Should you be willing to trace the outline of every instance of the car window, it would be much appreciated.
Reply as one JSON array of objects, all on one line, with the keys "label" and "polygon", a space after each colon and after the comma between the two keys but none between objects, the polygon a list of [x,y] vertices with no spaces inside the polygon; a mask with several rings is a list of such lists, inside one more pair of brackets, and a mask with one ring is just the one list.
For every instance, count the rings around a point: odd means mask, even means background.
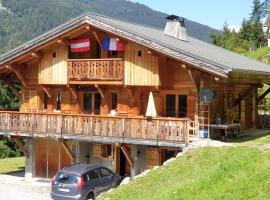
[{"label": "car window", "polygon": [[92,170],[86,173],[84,177],[85,181],[96,180],[94,179],[99,179],[99,177],[98,170],[96,169],[94,170]]},{"label": "car window", "polygon": [[112,174],[112,172],[105,168],[100,168],[100,172],[102,177],[106,177]]},{"label": "car window", "polygon": [[78,183],[78,176],[74,175],[61,172],[59,173],[58,173],[56,177],[56,181],[61,183],[68,184],[73,184]]}]

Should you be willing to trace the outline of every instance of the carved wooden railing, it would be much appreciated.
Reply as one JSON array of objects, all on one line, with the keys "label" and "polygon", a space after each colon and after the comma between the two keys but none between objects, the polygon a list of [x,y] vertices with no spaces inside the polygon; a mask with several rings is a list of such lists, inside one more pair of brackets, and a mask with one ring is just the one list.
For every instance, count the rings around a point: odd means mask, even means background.
[{"label": "carved wooden railing", "polygon": [[124,63],[123,59],[119,58],[112,58],[110,59],[69,59],[68,61],[68,65],[69,73],[68,71],[69,79],[70,80],[81,80],[96,81],[94,80],[103,81],[123,81],[124,75]]},{"label": "carved wooden railing", "polygon": [[189,137],[189,119],[185,118],[174,118],[170,119],[166,118],[156,118],[149,120],[143,117],[112,117],[106,116],[84,115],[77,115],[37,113],[6,112],[5,112],[0,112],[0,132],[13,132],[24,133],[58,135],[78,135],[89,136],[106,137],[127,139],[131,139],[174,142],[187,144]]}]

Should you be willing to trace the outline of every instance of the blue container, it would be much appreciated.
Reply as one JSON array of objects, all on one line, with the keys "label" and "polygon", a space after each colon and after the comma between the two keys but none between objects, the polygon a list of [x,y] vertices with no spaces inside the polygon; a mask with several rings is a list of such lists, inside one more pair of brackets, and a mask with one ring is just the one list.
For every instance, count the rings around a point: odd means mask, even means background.
[{"label": "blue container", "polygon": [[204,129],[206,130],[199,130],[199,137],[202,138],[207,138],[208,136],[208,130]]}]

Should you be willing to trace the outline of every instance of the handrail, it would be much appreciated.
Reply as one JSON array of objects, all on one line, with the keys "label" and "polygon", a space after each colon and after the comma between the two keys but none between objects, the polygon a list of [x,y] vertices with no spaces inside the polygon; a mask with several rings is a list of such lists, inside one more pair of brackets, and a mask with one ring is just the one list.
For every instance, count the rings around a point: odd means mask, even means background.
[{"label": "handrail", "polygon": [[52,113],[17,112],[13,111],[8,112],[0,111],[0,130],[5,131],[28,133],[34,133],[40,135],[44,134],[59,135],[81,135],[88,136],[109,137],[123,139],[148,140],[162,142],[184,143],[187,144],[189,139],[189,124],[190,120],[187,118],[156,118],[150,119],[141,116],[137,117],[109,116],[74,114]]},{"label": "handrail", "polygon": [[121,58],[98,58],[96,59],[67,59],[68,62],[77,61],[122,61],[125,59]]},{"label": "handrail", "polygon": [[31,114],[44,115],[48,115],[65,116],[83,117],[88,117],[105,118],[113,118],[124,119],[122,118],[129,119],[138,119],[151,121],[152,120],[157,120],[174,121],[190,121],[190,118],[186,117],[184,118],[180,118],[162,117],[158,117],[150,118],[142,116],[128,116],[122,117],[124,116],[102,115],[82,114],[69,114],[58,112],[27,112],[9,111],[0,111],[0,115],[1,113],[16,114]]}]

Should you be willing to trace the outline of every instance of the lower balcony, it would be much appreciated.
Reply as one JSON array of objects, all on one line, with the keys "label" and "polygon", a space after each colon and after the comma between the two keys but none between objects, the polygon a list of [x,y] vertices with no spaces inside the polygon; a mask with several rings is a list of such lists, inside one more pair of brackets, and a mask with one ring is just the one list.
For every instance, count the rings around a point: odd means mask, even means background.
[{"label": "lower balcony", "polygon": [[138,144],[164,146],[181,146],[184,144],[188,144],[189,138],[189,118],[156,118],[149,120],[143,117],[113,117],[105,116],[83,115],[77,115],[34,113],[10,112],[0,112],[0,134],[28,136],[29,137],[53,137],[61,139],[69,139],[84,140],[98,142],[117,143]]}]

